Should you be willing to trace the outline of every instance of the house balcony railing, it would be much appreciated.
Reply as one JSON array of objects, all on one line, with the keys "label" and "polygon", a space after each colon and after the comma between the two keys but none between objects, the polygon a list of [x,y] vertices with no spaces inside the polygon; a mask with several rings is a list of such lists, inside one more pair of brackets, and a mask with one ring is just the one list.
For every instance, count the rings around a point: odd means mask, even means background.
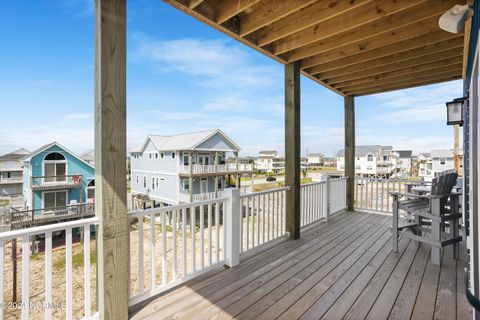
[{"label": "house balcony railing", "polygon": [[[129,281],[129,305],[133,306],[188,280],[214,270],[223,268],[224,263],[229,265],[243,257],[250,256],[286,238],[286,193],[289,188],[281,188],[266,191],[241,195],[238,189],[225,189],[221,198],[173,206],[129,212],[129,257],[131,267]],[[47,304],[62,300],[66,304],[56,316],[69,319],[98,319],[96,295],[96,265],[90,261],[97,261],[94,240],[98,218],[88,218],[0,233],[0,274],[4,274],[6,258],[10,251],[13,239],[21,249],[21,256],[17,259],[21,265],[21,307],[14,310],[0,309],[0,319],[4,312],[15,318],[28,318],[29,302]],[[345,178],[301,185],[301,225],[307,227],[313,223],[327,219],[330,215],[345,209]],[[8,297],[11,280],[0,276],[0,296]],[[54,275],[59,276],[55,264],[61,254],[64,265],[64,282],[60,283]],[[76,277],[74,271],[77,255],[83,256],[83,277]],[[31,272],[43,268],[44,276],[32,277]],[[37,247],[43,254],[36,256],[29,254]],[[46,308],[45,317],[49,319],[53,308]]]},{"label": "house balcony railing", "polygon": [[34,191],[48,190],[69,189],[80,188],[82,184],[82,175],[60,175],[56,176],[37,176],[31,178],[31,186]]},{"label": "house balcony railing", "polygon": [[5,164],[1,165],[0,163],[0,171],[23,171],[23,166],[21,164],[15,165],[7,165]]},{"label": "house balcony railing", "polygon": [[0,184],[16,184],[23,183],[23,178],[21,177],[16,177],[4,178],[0,177]]},{"label": "house balcony railing", "polygon": [[250,172],[254,169],[252,164],[238,164],[232,163],[226,163],[228,164],[208,165],[194,164],[190,169],[190,165],[180,165],[180,174],[188,174],[192,173],[193,175],[210,174],[220,174],[218,173],[224,174],[242,172]]},{"label": "house balcony railing", "polygon": [[193,202],[198,202],[203,201],[210,200],[223,197],[223,192],[224,191],[220,190],[216,192],[211,192],[195,194],[192,195],[192,201],[190,201],[190,195],[187,193],[179,193],[179,200],[186,203]]}]

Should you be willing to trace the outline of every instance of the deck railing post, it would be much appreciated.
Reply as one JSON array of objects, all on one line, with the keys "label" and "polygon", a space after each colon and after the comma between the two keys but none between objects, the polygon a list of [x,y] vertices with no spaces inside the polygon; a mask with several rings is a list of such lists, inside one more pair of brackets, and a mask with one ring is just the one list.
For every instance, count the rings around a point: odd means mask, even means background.
[{"label": "deck railing post", "polygon": [[325,220],[328,221],[330,216],[331,207],[330,198],[330,178],[328,175],[324,175],[322,176],[321,177],[321,181],[325,181],[325,185],[323,189],[323,195],[322,195],[324,200],[323,203],[323,211],[325,214]]},{"label": "deck railing post", "polygon": [[239,264],[240,260],[240,228],[241,224],[240,205],[240,190],[235,188],[229,188],[224,190],[224,196],[227,198],[225,212],[226,241],[226,259],[225,264],[230,267],[233,267]]}]

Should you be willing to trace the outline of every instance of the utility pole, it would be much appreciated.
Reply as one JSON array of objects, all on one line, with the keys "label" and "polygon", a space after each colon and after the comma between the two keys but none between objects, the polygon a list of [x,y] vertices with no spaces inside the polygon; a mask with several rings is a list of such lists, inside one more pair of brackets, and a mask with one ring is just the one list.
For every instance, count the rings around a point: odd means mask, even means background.
[{"label": "utility pole", "polygon": [[454,132],[454,168],[460,175],[460,169],[459,150],[459,125],[455,125],[453,126]]}]

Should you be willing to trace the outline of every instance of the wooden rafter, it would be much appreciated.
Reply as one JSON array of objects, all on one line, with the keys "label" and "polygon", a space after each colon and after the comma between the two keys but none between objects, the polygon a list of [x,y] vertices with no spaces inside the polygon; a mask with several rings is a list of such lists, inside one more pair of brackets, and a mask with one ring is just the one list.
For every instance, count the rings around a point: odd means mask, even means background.
[{"label": "wooden rafter", "polygon": [[419,3],[419,0],[404,0],[400,1],[392,0],[380,2],[376,1],[363,4],[355,10],[348,11],[338,16],[334,17],[313,25],[301,31],[283,38],[272,44],[274,54],[281,54],[304,46],[326,38],[358,28],[364,25],[390,15],[393,13],[406,9]]},{"label": "wooden rafter", "polygon": [[[260,46],[264,46],[291,34],[302,30],[320,22],[337,16],[347,11],[352,10],[364,3],[370,2],[373,0],[340,1],[323,0],[316,3],[290,15],[257,31],[256,34],[257,44]],[[333,6],[332,2],[336,2]]]},{"label": "wooden rafter", "polygon": [[419,79],[412,81],[408,80],[403,83],[397,83],[385,85],[373,86],[363,90],[353,91],[346,91],[345,94],[350,95],[358,96],[367,95],[378,93],[403,89],[416,87],[425,85],[429,85],[443,82],[456,80],[462,78],[461,72],[458,72],[452,75],[447,75],[443,77],[435,76],[430,79]]},{"label": "wooden rafter", "polygon": [[413,86],[458,78],[457,74],[448,73],[453,71],[465,58],[465,46],[463,34],[451,34],[439,29],[438,20],[443,13],[457,3],[457,0],[256,0],[163,0],[173,6],[223,32],[229,36],[283,64],[299,62],[302,74],[316,82],[344,96],[351,95],[361,95],[407,87],[409,83]]},{"label": "wooden rafter", "polygon": [[279,20],[289,15],[314,3],[319,0],[280,0],[276,1],[271,1],[254,11],[241,17],[239,36],[245,36],[263,27]]},{"label": "wooden rafter", "polygon": [[428,66],[433,67],[440,65],[444,65],[444,63],[451,64],[451,62],[457,63],[462,60],[462,50],[461,46],[456,48],[453,48],[440,53],[436,52],[429,55],[404,61],[396,62],[369,69],[358,69],[357,71],[350,74],[329,78],[327,82],[330,84],[338,84],[348,82],[352,82],[358,79],[369,77],[377,77],[377,79],[381,78],[384,74],[399,72],[399,70],[409,70],[413,71],[425,65],[424,70],[428,70]]},{"label": "wooden rafter", "polygon": [[215,8],[216,12],[216,23],[221,24],[233,17],[239,14],[245,10],[259,2],[261,0],[221,0]]},{"label": "wooden rafter", "polygon": [[426,57],[432,54],[440,54],[445,51],[458,47],[461,47],[463,43],[463,36],[458,36],[444,41],[427,44],[424,46],[390,55],[382,56],[378,58],[366,61],[363,61],[360,56],[357,63],[326,71],[320,66],[311,67],[307,72],[317,76],[321,80],[333,78],[344,75],[351,75],[360,70],[364,71],[370,69],[392,64],[392,61],[398,63],[421,57],[425,57],[425,61],[430,58]]},{"label": "wooden rafter", "polygon": [[414,24],[418,21],[432,16],[436,16],[446,11],[451,5],[451,1],[432,1],[430,0],[414,6],[409,6],[404,10],[399,10],[393,13],[359,27],[338,33],[333,33],[330,36],[324,37],[320,40],[305,46],[293,50],[288,53],[288,61],[294,61],[301,60],[326,51],[331,50],[356,41],[366,40],[387,32],[395,30],[399,28]]},{"label": "wooden rafter", "polygon": [[367,82],[356,84],[352,83],[352,84],[337,85],[335,87],[342,91],[351,91],[362,90],[370,88],[373,86],[394,84],[395,83],[421,79],[447,75],[453,75],[461,73],[461,59],[459,62],[457,59],[457,62],[450,65],[442,66],[436,68],[430,69],[426,72],[423,70],[415,70],[411,72],[406,74],[400,73],[397,75],[392,75],[389,77],[381,79],[373,79]]}]

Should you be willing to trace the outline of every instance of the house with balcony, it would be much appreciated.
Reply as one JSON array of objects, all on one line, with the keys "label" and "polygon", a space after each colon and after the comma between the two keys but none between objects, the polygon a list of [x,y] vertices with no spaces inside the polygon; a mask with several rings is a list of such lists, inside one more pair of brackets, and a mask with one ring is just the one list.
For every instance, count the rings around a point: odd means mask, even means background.
[{"label": "house with balcony", "polygon": [[[443,171],[454,169],[454,154],[453,150],[433,150],[430,152],[432,164],[432,173],[433,177],[439,176],[437,175]],[[463,151],[459,149],[459,156],[460,170],[459,175],[462,175]]]},{"label": "house with balcony", "polygon": [[[355,175],[365,177],[390,177],[398,172],[398,165],[399,155],[391,146],[371,145],[364,146],[355,146]],[[345,171],[345,154],[343,149],[337,153],[337,171]]]},{"label": "house with balcony", "polygon": [[0,196],[10,196],[22,194],[23,174],[23,164],[22,159],[27,156],[31,152],[27,150],[22,148],[1,156],[0,157]]},{"label": "house with balcony", "polygon": [[[132,196],[147,198],[162,206],[193,202],[220,197],[224,189],[228,187],[228,182],[233,180],[236,186],[240,187],[240,177],[244,174],[252,174],[253,166],[249,163],[241,163],[238,158],[239,146],[220,129],[173,135],[149,135],[142,145],[131,151],[131,188]],[[232,154],[236,160],[227,162],[227,154]]]},{"label": "house with balcony", "polygon": [[398,154],[398,162],[397,162],[400,173],[403,177],[407,177],[412,175],[412,167],[413,161],[412,150],[395,150]]},{"label": "house with balcony", "polygon": [[95,195],[95,171],[94,167],[66,148],[57,142],[52,142],[32,152],[23,159],[23,192],[25,207],[26,210],[33,212],[34,215],[46,215],[50,213],[56,214],[59,220],[69,205],[75,206],[85,203],[94,203]]}]

